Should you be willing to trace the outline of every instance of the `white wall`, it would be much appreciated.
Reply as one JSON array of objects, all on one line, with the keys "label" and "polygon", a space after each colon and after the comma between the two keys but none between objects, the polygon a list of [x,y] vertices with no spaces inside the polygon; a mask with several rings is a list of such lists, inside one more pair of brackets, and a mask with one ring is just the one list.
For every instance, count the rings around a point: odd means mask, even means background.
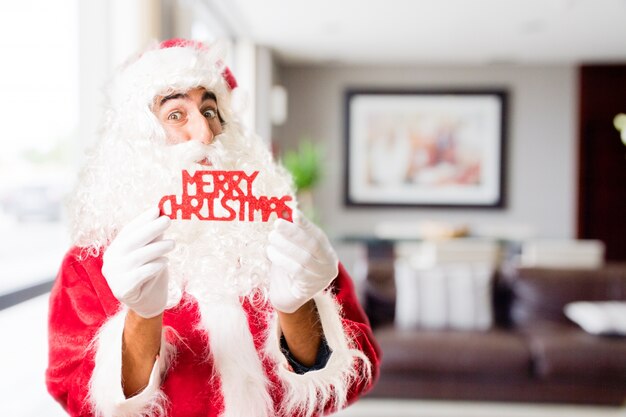
[{"label": "white wall", "polygon": [[[377,223],[382,221],[415,222],[423,220],[436,220],[468,225],[472,228],[522,226],[542,237],[570,238],[575,236],[576,172],[576,111],[577,107],[576,68],[569,66],[531,67],[517,66],[471,67],[406,67],[398,68],[376,67],[292,67],[282,66],[280,70],[281,83],[287,87],[289,96],[288,120],[285,125],[275,129],[274,138],[282,149],[292,148],[304,134],[325,142],[327,151],[323,181],[316,193],[316,201],[324,227],[334,236],[372,233]],[[445,89],[504,88],[509,91],[506,178],[506,206],[503,210],[489,209],[428,209],[424,208],[394,209],[348,208],[343,205],[344,159],[344,94],[345,88],[440,88]]]},{"label": "white wall", "polygon": [[256,72],[255,111],[255,132],[263,138],[268,144],[272,138],[271,107],[271,91],[274,80],[274,63],[272,54],[269,48],[262,46],[256,46]]}]

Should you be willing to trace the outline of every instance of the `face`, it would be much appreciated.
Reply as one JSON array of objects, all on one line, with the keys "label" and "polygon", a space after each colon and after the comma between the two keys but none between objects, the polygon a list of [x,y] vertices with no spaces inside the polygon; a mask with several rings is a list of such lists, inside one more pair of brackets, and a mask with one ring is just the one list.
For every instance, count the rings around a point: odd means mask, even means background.
[{"label": "face", "polygon": [[193,140],[197,140],[207,145],[213,142],[216,136],[222,133],[223,126],[218,111],[217,102],[214,94],[202,88],[195,88],[183,93],[177,93],[166,96],[157,96],[154,112],[166,133],[168,144],[178,144]]}]

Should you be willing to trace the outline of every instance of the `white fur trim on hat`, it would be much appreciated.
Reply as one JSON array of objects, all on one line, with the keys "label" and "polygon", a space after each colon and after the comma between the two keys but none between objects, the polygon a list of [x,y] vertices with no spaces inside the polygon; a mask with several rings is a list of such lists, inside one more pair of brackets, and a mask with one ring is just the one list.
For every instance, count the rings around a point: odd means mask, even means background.
[{"label": "white fur trim on hat", "polygon": [[94,341],[96,348],[95,365],[90,382],[89,391],[89,399],[96,415],[104,417],[148,417],[165,415],[165,408],[167,401],[165,394],[160,390],[161,379],[169,365],[175,352],[174,346],[166,342],[164,335],[168,328],[164,328],[159,356],[156,360],[150,376],[148,386],[138,394],[128,399],[124,395],[122,387],[122,340],[125,318],[128,310],[123,309],[105,323],[100,330]]},{"label": "white fur trim on hat", "polygon": [[276,316],[271,324],[266,346],[266,352],[278,365],[277,373],[283,385],[284,394],[281,406],[282,415],[300,415],[308,417],[323,411],[329,406],[336,411],[346,406],[348,389],[354,383],[362,379],[371,380],[371,363],[364,353],[357,349],[352,348],[352,343],[342,324],[340,307],[329,290],[314,297],[318,313],[326,341],[332,352],[327,364],[323,369],[311,371],[303,374],[296,374],[289,369],[288,362],[280,349],[280,330]]}]

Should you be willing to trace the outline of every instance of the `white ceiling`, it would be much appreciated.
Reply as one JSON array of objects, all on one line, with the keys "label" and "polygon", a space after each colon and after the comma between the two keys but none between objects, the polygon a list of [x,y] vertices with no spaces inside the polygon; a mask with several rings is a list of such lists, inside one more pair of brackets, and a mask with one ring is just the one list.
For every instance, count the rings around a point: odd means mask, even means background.
[{"label": "white ceiling", "polygon": [[205,4],[220,14],[227,21],[232,33],[273,49],[283,63],[393,64],[448,64],[626,62],[626,0],[334,0],[205,0]]}]

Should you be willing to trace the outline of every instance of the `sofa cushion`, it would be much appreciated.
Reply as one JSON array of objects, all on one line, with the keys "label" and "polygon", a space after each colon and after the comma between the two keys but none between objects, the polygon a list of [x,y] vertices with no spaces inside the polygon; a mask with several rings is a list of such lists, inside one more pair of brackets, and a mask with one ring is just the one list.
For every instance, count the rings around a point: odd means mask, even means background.
[{"label": "sofa cushion", "polygon": [[422,372],[485,375],[513,375],[527,377],[530,373],[530,354],[522,337],[514,333],[494,330],[484,332],[476,331],[464,331],[404,330],[388,327],[375,332],[383,353],[381,372],[409,373]]},{"label": "sofa cushion", "polygon": [[395,278],[397,290],[395,316],[395,325],[403,329],[421,328],[433,329],[485,330],[491,327],[493,321],[492,306],[492,295],[494,267],[485,263],[463,263],[443,264],[430,267],[417,267],[405,259],[398,259],[395,264]]},{"label": "sofa cushion", "polygon": [[520,268],[506,278],[511,294],[511,321],[514,326],[523,327],[532,327],[539,321],[543,321],[574,325],[565,316],[563,310],[566,304],[576,301],[591,301],[626,300],[626,266],[615,265],[593,270],[580,270],[528,268]]},{"label": "sofa cushion", "polygon": [[554,380],[574,380],[619,381],[626,382],[626,338],[591,335],[579,329],[571,327],[556,329],[556,328],[539,327],[527,333],[536,375],[540,378]]},{"label": "sofa cushion", "polygon": [[604,301],[602,302],[575,302],[567,304],[564,309],[565,315],[571,320],[578,324],[582,329],[591,334],[604,335],[616,335],[626,336],[626,302],[610,301]]}]

